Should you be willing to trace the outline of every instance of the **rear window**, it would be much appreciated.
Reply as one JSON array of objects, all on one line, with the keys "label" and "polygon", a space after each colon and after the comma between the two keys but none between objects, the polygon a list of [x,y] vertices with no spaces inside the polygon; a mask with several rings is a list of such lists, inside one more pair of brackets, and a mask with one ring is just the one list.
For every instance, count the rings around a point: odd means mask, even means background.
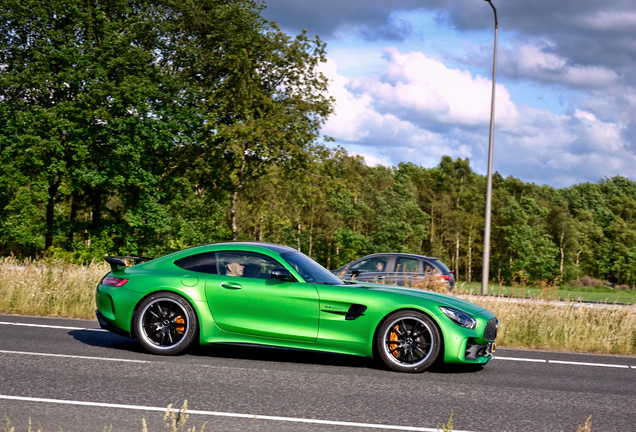
[{"label": "rear window", "polygon": [[444,274],[450,274],[451,272],[449,268],[442,262],[439,260],[435,260],[431,262]]},{"label": "rear window", "polygon": [[420,260],[418,259],[404,257],[400,257],[396,259],[395,272],[404,272],[411,273],[420,271]]},{"label": "rear window", "polygon": [[181,268],[191,271],[213,274],[217,274],[216,255],[214,252],[208,252],[194,255],[180,259],[174,262],[174,264]]}]

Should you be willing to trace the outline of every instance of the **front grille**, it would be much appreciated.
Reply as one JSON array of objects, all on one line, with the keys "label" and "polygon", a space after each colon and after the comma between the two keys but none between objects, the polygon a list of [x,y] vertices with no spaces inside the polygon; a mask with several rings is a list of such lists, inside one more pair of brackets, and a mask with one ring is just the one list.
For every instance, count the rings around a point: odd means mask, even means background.
[{"label": "front grille", "polygon": [[497,335],[498,324],[498,320],[496,318],[492,318],[494,319],[489,320],[485,329],[483,338],[486,340],[493,341],[496,339]]}]

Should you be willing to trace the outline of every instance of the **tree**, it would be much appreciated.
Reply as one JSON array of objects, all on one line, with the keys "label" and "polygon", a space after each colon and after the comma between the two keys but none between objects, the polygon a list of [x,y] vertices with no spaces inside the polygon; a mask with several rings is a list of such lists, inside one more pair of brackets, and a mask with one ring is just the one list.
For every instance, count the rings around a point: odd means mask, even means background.
[{"label": "tree", "polygon": [[509,178],[499,182],[493,201],[493,220],[495,244],[495,259],[499,267],[500,277],[509,281],[523,277],[533,281],[554,281],[557,276],[559,250],[552,240],[546,226],[547,208],[540,204],[545,198],[545,193],[550,191],[545,191],[535,185],[524,185],[518,179]]},{"label": "tree", "polygon": [[553,243],[559,248],[559,276],[561,281],[565,282],[576,276],[576,270],[566,273],[566,269],[570,267],[573,262],[580,236],[574,219],[565,200],[556,200],[551,204],[551,209],[547,216],[547,223],[548,229],[551,234]]},{"label": "tree", "polygon": [[[104,229],[103,221],[109,196],[118,196],[127,210],[117,213],[132,222],[133,230],[148,226],[149,215],[161,208],[155,204],[162,199],[155,193],[170,160],[170,152],[181,131],[180,122],[173,116],[168,120],[165,108],[170,106],[174,89],[156,60],[155,48],[160,38],[152,28],[150,2],[139,0],[104,2],[88,2],[79,0],[25,1],[7,0],[0,12],[0,61],[4,68],[0,77],[0,98],[3,132],[0,143],[3,156],[11,159],[16,170],[26,180],[23,186],[43,192],[42,200],[35,194],[36,205],[42,207],[46,222],[44,249],[52,247],[55,235],[64,229],[70,243],[80,227],[95,234]],[[90,215],[90,224],[77,222],[80,211]],[[141,225],[133,221],[141,215],[146,221]]]},{"label": "tree", "polygon": [[[184,219],[172,212],[172,200],[190,190],[195,196],[190,204],[231,199],[233,236],[237,238],[236,201],[247,182],[264,174],[270,166],[292,167],[301,166],[308,146],[318,134],[319,126],[331,109],[331,100],[324,95],[326,80],[316,69],[324,57],[324,44],[318,39],[312,41],[304,34],[291,39],[261,17],[262,3],[256,0],[161,0],[118,0],[106,2],[77,0],[23,1],[8,0],[0,12],[0,119],[1,123],[0,152],[12,167],[1,174],[3,225],[3,238],[22,243],[23,233],[44,228],[44,242],[32,245],[38,250],[62,242],[71,248],[79,231],[89,239],[107,230],[115,237],[118,247],[130,253],[141,253],[167,237],[181,237]],[[9,221],[21,217],[19,203],[29,194],[34,201],[32,211],[34,226],[17,231]],[[216,237],[222,230],[210,231]]]},{"label": "tree", "polygon": [[[207,116],[200,151],[201,183],[212,187],[220,185],[231,195],[230,213],[232,237],[238,240],[237,208],[238,199],[248,183],[264,175],[271,166],[277,165],[291,169],[302,165],[308,147],[319,135],[319,127],[331,110],[331,99],[326,96],[327,80],[318,70],[320,63],[325,61],[325,45],[318,37],[312,40],[304,33],[292,38],[258,15],[263,6],[260,2],[244,0],[236,2],[214,0],[186,1],[182,7],[177,1],[167,2],[190,20],[183,19],[178,30],[187,40],[187,49],[175,52],[173,62],[180,64],[185,75],[197,77]],[[225,29],[220,29],[218,22],[223,22]],[[217,184],[209,182],[209,174]]]}]

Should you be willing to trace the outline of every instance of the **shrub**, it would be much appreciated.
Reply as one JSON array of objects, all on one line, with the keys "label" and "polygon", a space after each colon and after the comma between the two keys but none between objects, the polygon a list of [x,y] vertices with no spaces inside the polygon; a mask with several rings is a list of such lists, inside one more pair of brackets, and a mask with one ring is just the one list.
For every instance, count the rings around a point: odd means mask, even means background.
[{"label": "shrub", "polygon": [[575,280],[571,281],[566,284],[566,286],[577,287],[595,287],[608,286],[609,283],[589,276],[585,276]]}]

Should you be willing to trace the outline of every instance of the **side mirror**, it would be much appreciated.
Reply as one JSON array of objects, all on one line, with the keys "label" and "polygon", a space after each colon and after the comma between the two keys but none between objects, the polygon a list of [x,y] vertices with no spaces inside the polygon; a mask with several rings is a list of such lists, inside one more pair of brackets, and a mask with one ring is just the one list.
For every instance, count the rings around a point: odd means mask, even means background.
[{"label": "side mirror", "polygon": [[278,268],[274,268],[271,273],[271,278],[273,279],[277,279],[283,281],[293,282],[296,280],[295,279],[289,270],[288,270],[284,268],[280,267]]}]

